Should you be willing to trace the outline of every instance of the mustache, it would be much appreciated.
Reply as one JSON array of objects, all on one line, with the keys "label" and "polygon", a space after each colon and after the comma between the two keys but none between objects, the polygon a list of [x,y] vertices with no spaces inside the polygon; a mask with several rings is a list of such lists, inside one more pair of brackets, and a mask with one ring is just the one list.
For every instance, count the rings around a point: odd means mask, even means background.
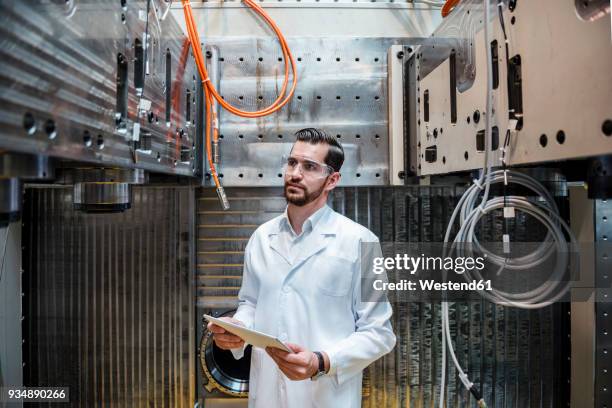
[{"label": "mustache", "polygon": [[299,188],[304,190],[306,189],[305,186],[300,185],[298,184],[287,182],[285,184],[286,189],[288,187],[294,187]]}]

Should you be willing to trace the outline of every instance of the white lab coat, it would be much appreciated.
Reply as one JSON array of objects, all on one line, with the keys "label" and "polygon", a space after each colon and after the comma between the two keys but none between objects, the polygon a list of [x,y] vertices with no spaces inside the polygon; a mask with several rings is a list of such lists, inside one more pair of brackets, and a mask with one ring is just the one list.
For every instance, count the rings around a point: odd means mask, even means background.
[{"label": "white lab coat", "polygon": [[[374,242],[379,254],[380,248],[377,237],[366,228],[337,213],[326,205],[312,215],[304,224],[302,242],[291,245],[281,241],[286,237],[283,228],[290,226],[286,213],[260,226],[251,237],[246,247],[242,286],[239,293],[239,307],[234,316],[248,327],[276,336],[283,341],[295,343],[313,351],[326,351],[330,358],[330,372],[316,380],[291,381],[287,378],[263,349],[252,348],[249,386],[249,408],[308,408],[312,407],[331,408],[361,407],[362,369],[393,349],[396,339],[389,320],[392,314],[391,306],[385,296],[381,302],[361,302],[360,257],[360,242]],[[237,359],[243,355],[243,349],[235,349],[231,351]]]}]

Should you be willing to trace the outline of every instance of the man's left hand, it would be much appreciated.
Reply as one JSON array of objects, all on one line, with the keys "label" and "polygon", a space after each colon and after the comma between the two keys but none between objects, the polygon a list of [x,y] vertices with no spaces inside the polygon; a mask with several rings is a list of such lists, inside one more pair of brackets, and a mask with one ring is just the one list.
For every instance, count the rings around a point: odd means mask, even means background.
[{"label": "man's left hand", "polygon": [[275,362],[281,371],[291,380],[295,381],[308,379],[317,373],[318,369],[318,358],[314,353],[298,345],[290,343],[285,343],[294,353],[290,353],[276,348],[267,347],[266,351]]}]

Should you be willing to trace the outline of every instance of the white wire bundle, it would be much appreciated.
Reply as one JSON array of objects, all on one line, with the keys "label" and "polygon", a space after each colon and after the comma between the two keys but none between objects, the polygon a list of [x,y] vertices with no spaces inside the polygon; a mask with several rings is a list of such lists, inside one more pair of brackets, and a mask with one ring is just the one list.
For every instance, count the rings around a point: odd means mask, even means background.
[{"label": "white wire bundle", "polygon": [[[452,214],[445,236],[444,242],[449,243],[452,229],[458,216],[460,227],[452,243],[452,248],[457,250],[457,256],[470,256],[474,251],[485,254],[488,262],[499,267],[498,271],[526,271],[543,263],[556,251],[555,269],[548,280],[536,288],[524,293],[510,293],[499,290],[481,291],[482,296],[495,304],[526,309],[535,309],[550,305],[565,295],[570,286],[569,281],[561,287],[569,262],[570,246],[577,253],[577,243],[566,222],[560,218],[558,209],[552,196],[542,184],[528,175],[509,170],[492,170],[489,155],[491,133],[492,103],[492,65],[490,41],[490,0],[484,0],[484,33],[487,55],[487,88],[486,97],[484,165],[479,178],[462,196]],[[548,231],[545,239],[534,251],[521,257],[509,258],[492,253],[480,245],[475,233],[476,227],[483,216],[504,207],[512,207],[533,217],[544,225]],[[442,302],[442,364],[440,388],[439,408],[444,408],[444,402],[446,371],[446,347],[465,387],[475,395],[479,394],[458,361],[454,351],[450,329],[448,302]],[[490,186],[499,183],[520,185],[532,191],[541,201],[537,204],[521,196],[507,196],[489,198]],[[478,400],[479,407],[487,407],[482,398]],[[470,279],[471,275],[466,272],[463,277]],[[476,271],[475,279],[482,278]],[[563,230],[570,238],[569,244]]]},{"label": "white wire bundle", "polygon": [[[497,266],[498,270],[519,271],[528,271],[542,264],[552,255],[556,255],[555,267],[549,279],[536,288],[523,293],[509,293],[494,288],[490,291],[480,291],[481,296],[498,305],[529,309],[541,308],[553,304],[566,294],[570,286],[570,281],[565,276],[572,252],[578,254],[577,243],[567,223],[559,216],[558,209],[552,197],[543,185],[536,180],[524,174],[508,170],[497,170],[490,173],[485,179],[486,186],[498,183],[517,184],[529,189],[544,200],[537,204],[522,196],[486,197],[477,205],[479,197],[485,187],[476,181],[463,195],[453,213],[445,237],[445,243],[449,242],[451,229],[458,215],[460,226],[451,247],[457,251],[456,256],[469,257],[474,253],[486,254],[487,262]],[[475,233],[476,227],[483,216],[505,207],[511,207],[530,215],[543,224],[548,231],[545,239],[534,251],[521,257],[509,258],[495,254],[480,245]],[[450,330],[449,307],[447,302],[442,302],[442,366],[440,400],[440,408],[444,407],[444,390],[446,371],[446,347],[465,387],[470,390],[473,385],[459,363],[455,354]],[[476,270],[473,277],[466,271],[463,276],[467,281],[483,279]],[[564,230],[571,239],[568,243]],[[479,404],[483,407],[487,405],[481,400]]]},{"label": "white wire bundle", "polygon": [[[548,306],[561,298],[568,289],[569,282],[562,286],[570,259],[569,254],[572,252],[577,253],[577,244],[567,224],[559,215],[557,207],[552,197],[542,184],[525,174],[507,170],[497,170],[488,175],[486,181],[488,185],[499,183],[517,184],[527,188],[543,199],[540,204],[529,201],[526,197],[516,196],[496,197],[484,200],[479,206],[475,205],[481,189],[477,184],[472,185],[462,197],[451,218],[450,224],[444,242],[448,242],[451,227],[459,211],[460,215],[460,228],[454,240],[453,245],[457,252],[457,256],[471,256],[474,252],[485,255],[489,263],[498,266],[498,274],[501,270],[516,271],[529,271],[544,263],[551,255],[556,254],[555,268],[549,279],[538,287],[527,292],[515,294],[494,289],[480,292],[486,299],[499,305],[510,306],[526,309],[533,309]],[[481,246],[475,234],[475,228],[483,216],[504,207],[510,207],[528,214],[543,224],[548,232],[543,242],[529,254],[520,257],[510,258],[498,255]],[[475,280],[482,278],[477,271],[473,271]],[[463,275],[468,281],[471,277],[470,271]],[[570,238],[570,242],[567,241],[564,230]]]}]

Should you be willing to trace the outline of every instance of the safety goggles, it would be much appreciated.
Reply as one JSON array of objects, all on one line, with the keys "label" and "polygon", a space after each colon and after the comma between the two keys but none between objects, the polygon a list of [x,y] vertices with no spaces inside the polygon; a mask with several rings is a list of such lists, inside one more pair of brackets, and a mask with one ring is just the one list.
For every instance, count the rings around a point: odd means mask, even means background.
[{"label": "safety goggles", "polygon": [[292,155],[283,157],[283,172],[286,174],[293,174],[297,171],[305,177],[316,179],[324,178],[333,173],[334,169],[329,165],[301,156]]}]

